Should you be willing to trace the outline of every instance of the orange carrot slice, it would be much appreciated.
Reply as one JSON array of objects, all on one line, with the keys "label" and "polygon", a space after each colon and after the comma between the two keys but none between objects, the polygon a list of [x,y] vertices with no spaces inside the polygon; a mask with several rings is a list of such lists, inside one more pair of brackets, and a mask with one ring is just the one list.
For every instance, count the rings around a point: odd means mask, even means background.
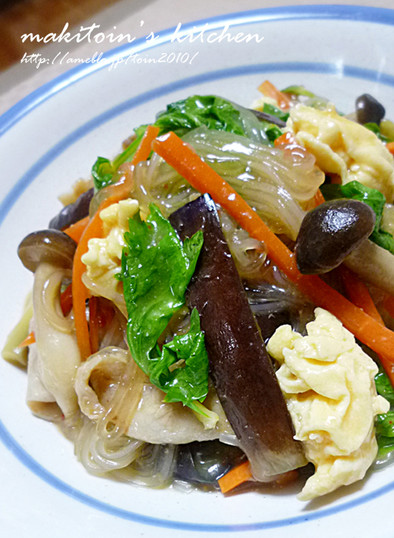
[{"label": "orange carrot slice", "polygon": [[219,478],[218,482],[222,493],[226,493],[232,490],[241,484],[253,478],[250,466],[249,461],[247,461],[240,464],[233,468],[220,478]]},{"label": "orange carrot slice", "polygon": [[257,88],[262,94],[275,100],[278,104],[281,109],[288,109],[291,105],[291,100],[288,95],[284,93],[279,91],[270,81],[266,80]]},{"label": "orange carrot slice", "polygon": [[394,297],[392,296],[388,296],[384,299],[383,304],[383,305],[386,310],[391,317],[394,318]]},{"label": "orange carrot slice", "polygon": [[342,281],[345,287],[346,293],[351,302],[363,310],[382,325],[384,324],[383,320],[374,303],[367,287],[365,283],[361,281],[355,273],[343,265],[341,265],[340,270],[342,278]]},{"label": "orange carrot slice", "polygon": [[36,341],[34,332],[32,331],[33,332],[29,333],[27,337],[16,347],[21,348],[22,348],[30,345],[35,343]]},{"label": "orange carrot slice", "polygon": [[320,190],[321,189],[318,189],[315,194],[314,197],[314,199],[316,207],[320,205],[325,202],[324,196],[323,195]]},{"label": "orange carrot slice", "polygon": [[386,144],[387,149],[394,155],[394,141],[392,142],[390,142]]},{"label": "orange carrot slice", "polygon": [[85,229],[89,222],[89,216],[88,216],[84,218],[71,225],[63,231],[77,243],[78,243]]}]

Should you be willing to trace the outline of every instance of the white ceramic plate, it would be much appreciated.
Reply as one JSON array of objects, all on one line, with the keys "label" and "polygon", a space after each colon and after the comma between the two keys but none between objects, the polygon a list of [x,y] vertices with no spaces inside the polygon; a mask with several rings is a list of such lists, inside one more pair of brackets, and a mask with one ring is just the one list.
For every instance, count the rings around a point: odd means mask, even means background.
[{"label": "white ceramic plate", "polygon": [[[105,57],[109,64],[122,59],[116,69],[94,64],[83,65],[53,81],[23,100],[1,118],[2,146],[0,197],[0,237],[2,253],[1,285],[2,313],[0,320],[2,341],[19,316],[24,298],[33,281],[16,257],[16,247],[23,236],[32,230],[45,228],[50,217],[58,211],[57,195],[67,190],[77,177],[87,177],[97,155],[113,156],[134,126],[150,121],[167,103],[196,92],[220,94],[248,106],[257,96],[256,87],[267,77],[280,87],[295,83],[304,84],[318,94],[330,97],[341,110],[351,111],[355,97],[367,91],[385,103],[389,115],[394,118],[394,11],[361,7],[331,6],[302,6],[241,13],[185,25],[182,44],[174,41],[174,29],[162,32],[154,45],[143,40],[111,52]],[[175,490],[153,491],[90,476],[75,459],[72,446],[53,426],[33,417],[25,405],[26,378],[24,372],[0,360],[0,509],[1,535],[7,537],[131,536],[160,537],[229,535],[282,537],[290,533],[295,537],[393,537],[393,530],[387,525],[394,496],[393,467],[372,474],[362,482],[309,505],[297,501],[293,492],[251,493],[225,498],[218,493],[181,493]],[[230,37],[250,34],[249,43],[216,39],[227,24]]]}]

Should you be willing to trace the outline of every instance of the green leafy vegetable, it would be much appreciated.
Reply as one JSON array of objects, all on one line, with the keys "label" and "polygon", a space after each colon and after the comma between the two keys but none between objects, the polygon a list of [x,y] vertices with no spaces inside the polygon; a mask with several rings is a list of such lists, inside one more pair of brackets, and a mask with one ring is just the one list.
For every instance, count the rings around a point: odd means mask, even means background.
[{"label": "green leafy vegetable", "polygon": [[266,113],[276,117],[280,119],[285,122],[286,122],[289,117],[289,113],[284,111],[273,105],[264,102],[263,111]]},{"label": "green leafy vegetable", "polygon": [[364,126],[365,127],[374,133],[379,139],[385,143],[390,142],[391,140],[381,132],[381,130],[378,124],[377,123],[369,122],[370,123],[365,123]]},{"label": "green leafy vegetable", "polygon": [[125,235],[126,246],[122,258],[122,270],[119,278],[123,283],[124,293],[128,314],[127,338],[131,353],[134,359],[144,372],[149,375],[152,383],[166,393],[166,401],[171,402],[180,401],[197,412],[208,411],[198,402],[204,399],[208,391],[208,359],[197,311],[192,312],[189,333],[174,338],[160,349],[157,343],[174,313],[184,305],[186,288],[194,272],[203,241],[202,230],[182,243],[168,220],[163,217],[156,206],[150,205],[150,214],[144,223],[138,215],[129,221],[129,231]]},{"label": "green leafy vegetable", "polygon": [[[174,402],[181,401],[190,407],[194,399],[200,400],[204,399],[207,393],[207,384],[206,377],[208,372],[208,362],[203,333],[201,332],[199,315],[196,309],[193,309],[190,321],[190,330],[186,334],[174,337],[172,341],[163,346],[160,358],[153,366],[150,373],[152,383],[159,387],[167,393],[165,399],[166,402]],[[180,360],[181,362],[180,367],[173,369],[171,367]],[[206,375],[201,375],[202,371]]]},{"label": "green leafy vegetable", "polygon": [[179,136],[190,130],[204,125],[211,129],[220,130],[224,130],[242,135],[244,134],[244,126],[240,112],[228,101],[216,96],[194,96],[168,105],[165,111],[158,114],[155,125],[159,127],[161,133],[173,131]]},{"label": "green leafy vegetable", "polygon": [[131,161],[138,148],[145,133],[147,125],[142,125],[134,129],[134,133],[135,137],[122,153],[121,153],[114,159],[113,164],[114,168],[116,169],[125,162]]},{"label": "green leafy vegetable", "polygon": [[316,95],[310,91],[306,89],[303,85],[291,85],[282,90],[280,90],[284,93],[288,93],[299,96],[303,96],[312,98],[316,97]]},{"label": "green leafy vegetable", "polygon": [[140,144],[146,129],[146,124],[134,129],[135,137],[123,152],[122,152],[111,162],[108,158],[98,157],[92,168],[92,175],[95,189],[99,190],[113,183],[113,178],[115,173],[119,166],[125,162],[132,160],[132,159]]},{"label": "green leafy vegetable", "polygon": [[268,124],[265,128],[265,132],[270,142],[273,143],[277,138],[283,134],[282,130],[277,126],[272,124]]},{"label": "green leafy vegetable", "polygon": [[260,122],[251,111],[225,99],[217,96],[210,95],[206,96],[195,95],[182,100],[178,101],[167,106],[166,110],[158,114],[155,125],[160,128],[160,135],[173,130],[179,136],[183,136],[186,132],[205,125],[210,130],[224,131],[248,137],[261,143],[267,143],[267,139],[263,130]]},{"label": "green leafy vegetable", "polygon": [[95,188],[98,190],[107,186],[112,183],[112,179],[116,169],[115,170],[108,158],[98,157],[93,166],[91,171]]},{"label": "green leafy vegetable", "polygon": [[376,218],[374,230],[369,238],[378,245],[394,254],[394,239],[392,234],[382,229],[381,224],[384,206],[386,201],[385,197],[381,192],[376,189],[370,188],[357,181],[353,181],[343,185],[332,184],[322,185],[321,190],[325,199],[330,200],[340,198],[348,198],[362,201],[369,205],[375,212]]},{"label": "green leafy vegetable", "polygon": [[375,423],[376,433],[378,445],[378,457],[384,456],[388,454],[394,450],[394,411],[389,411],[388,413],[377,415]]},{"label": "green leafy vegetable", "polygon": [[375,427],[376,425],[376,433],[383,436],[388,437],[394,438],[394,416],[394,411],[390,411],[383,414],[377,415],[376,422]]},{"label": "green leafy vegetable", "polygon": [[394,437],[387,437],[380,435],[377,436],[378,448],[378,458],[382,458],[390,453],[394,450]]},{"label": "green leafy vegetable", "polygon": [[386,373],[382,369],[375,377],[375,381],[377,392],[387,400],[389,401],[391,405],[394,405],[394,389]]},{"label": "green leafy vegetable", "polygon": [[[284,133],[277,125],[264,121],[260,121],[261,127],[264,131],[270,143],[273,143],[276,139]],[[286,122],[289,116],[289,113],[283,111],[277,107],[271,104],[265,103],[263,107],[263,112],[270,115],[278,118],[285,122]]]},{"label": "green leafy vegetable", "polygon": [[394,402],[394,389],[386,373],[382,369],[375,377],[375,384],[378,393],[390,402],[391,408],[388,412],[377,416],[375,422],[376,435],[379,449],[378,453],[378,457],[382,457],[388,454],[394,450],[394,412],[393,408]]}]

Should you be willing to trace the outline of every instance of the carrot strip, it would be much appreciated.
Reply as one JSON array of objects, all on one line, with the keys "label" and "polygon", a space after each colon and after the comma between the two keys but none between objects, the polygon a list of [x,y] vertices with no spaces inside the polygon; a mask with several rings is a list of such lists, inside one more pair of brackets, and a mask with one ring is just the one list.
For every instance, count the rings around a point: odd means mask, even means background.
[{"label": "carrot strip", "polygon": [[[93,217],[89,221],[81,236],[74,256],[72,280],[72,288],[74,317],[77,340],[81,355],[82,360],[86,360],[92,353],[88,322],[86,318],[86,301],[91,295],[83,283],[82,278],[86,268],[81,258],[88,250],[88,243],[91,238],[99,238],[103,236],[102,222],[100,216],[101,211],[110,205],[128,197],[132,188],[129,180],[124,179],[116,184],[107,187],[109,196],[102,201]],[[152,149],[152,142],[159,133],[159,129],[154,126],[148,126],[145,132],[140,145],[131,163],[135,166],[142,160],[146,160],[149,156]]]},{"label": "carrot strip", "polygon": [[86,267],[81,259],[88,249],[88,242],[92,237],[102,237],[102,222],[100,218],[100,211],[97,211],[86,228],[81,237],[74,255],[72,278],[72,290],[74,317],[77,341],[82,360],[86,360],[91,354],[91,349],[88,322],[86,316],[86,300],[90,297],[90,293],[85,286],[82,280]]},{"label": "carrot strip", "polygon": [[261,93],[266,96],[274,99],[278,104],[281,109],[288,109],[291,105],[291,99],[287,95],[279,91],[270,81],[266,80],[257,88]]},{"label": "carrot strip", "polygon": [[101,211],[113,203],[123,198],[119,192],[119,196],[114,194],[103,201],[94,215],[89,222],[82,235],[76,249],[73,262],[72,285],[72,290],[74,318],[77,340],[81,355],[82,360],[86,360],[92,353],[90,341],[88,322],[86,316],[86,301],[92,296],[85,286],[82,280],[86,267],[81,258],[88,250],[88,243],[91,238],[101,238],[103,234],[102,222],[100,216]]},{"label": "carrot strip", "polygon": [[321,189],[318,189],[315,194],[314,197],[315,205],[318,206],[325,202],[324,196],[323,195],[320,190]]},{"label": "carrot strip", "polygon": [[293,145],[297,143],[293,133],[289,132],[285,132],[274,140],[274,146],[276,147]]},{"label": "carrot strip", "polygon": [[27,337],[16,347],[21,348],[22,348],[30,345],[35,343],[36,341],[34,332],[32,331],[33,332],[29,333]]},{"label": "carrot strip", "polygon": [[215,202],[219,204],[253,237],[265,243],[268,254],[272,260],[300,289],[307,296],[317,305],[329,311],[339,319],[347,329],[351,331],[357,338],[375,351],[384,358],[383,366],[394,383],[394,332],[383,326],[315,275],[302,275],[297,268],[294,255],[287,247],[268,227],[257,214],[235,190],[225,181],[207,164],[203,162],[194,150],[173,133],[169,133],[156,139],[153,144],[153,149],[184,177],[197,191],[209,193]]},{"label": "carrot strip", "polygon": [[343,265],[341,265],[340,270],[343,283],[345,287],[346,293],[351,302],[363,310],[382,325],[384,324],[383,320],[374,303],[367,287],[358,277],[355,273]]},{"label": "carrot strip", "polygon": [[63,315],[66,316],[71,312],[73,304],[72,303],[72,286],[70,283],[66,288],[60,295],[60,304],[62,311]]},{"label": "carrot strip", "polygon": [[394,156],[394,141],[392,142],[390,142],[386,144],[386,146],[390,153],[392,153]]},{"label": "carrot strip", "polygon": [[84,218],[71,225],[63,231],[77,243],[78,243],[89,221],[89,216],[88,216]]},{"label": "carrot strip", "polygon": [[239,485],[253,478],[250,466],[249,461],[247,461],[240,464],[233,468],[220,478],[219,478],[218,482],[222,493],[226,493],[237,487]]},{"label": "carrot strip", "polygon": [[330,183],[333,184],[341,185],[342,183],[342,179],[340,175],[338,174],[333,173],[329,174],[330,179]]},{"label": "carrot strip", "polygon": [[390,316],[394,318],[394,297],[392,296],[388,296],[384,299],[383,304],[383,305],[386,310]]},{"label": "carrot strip", "polygon": [[283,487],[293,482],[299,477],[299,473],[298,469],[293,469],[279,476],[274,482],[276,486]]},{"label": "carrot strip", "polygon": [[114,309],[111,303],[103,298],[99,298],[97,315],[98,327],[103,328],[108,327],[111,323],[113,319],[115,314]]},{"label": "carrot strip", "polygon": [[159,132],[159,128],[153,125],[149,125],[146,130],[139,146],[131,162],[135,167],[138,163],[142,161],[147,160],[152,150],[152,143],[154,139],[158,136]]},{"label": "carrot strip", "polygon": [[[128,175],[129,176],[124,176],[116,183],[106,187],[101,191],[105,196],[105,200],[109,200],[108,205],[118,202],[123,199],[128,198],[133,187],[132,182],[132,176]],[[140,161],[147,160],[152,150],[152,141],[158,136],[159,128],[150,124],[146,130],[140,144],[131,162],[131,165],[136,166]],[[100,203],[99,210],[102,209]]]}]

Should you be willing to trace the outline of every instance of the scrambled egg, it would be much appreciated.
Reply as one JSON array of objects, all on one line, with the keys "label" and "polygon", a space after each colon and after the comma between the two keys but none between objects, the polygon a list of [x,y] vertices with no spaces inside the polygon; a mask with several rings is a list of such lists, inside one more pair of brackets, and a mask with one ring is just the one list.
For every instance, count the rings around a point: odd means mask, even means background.
[{"label": "scrambled egg", "polygon": [[303,337],[288,325],[280,326],[269,341],[267,350],[281,365],[276,375],[286,400],[296,433],[295,438],[303,442],[306,458],[314,464],[315,472],[307,481],[298,499],[307,501],[330,492],[343,485],[348,485],[362,478],[376,457],[377,447],[374,431],[374,421],[376,414],[388,412],[389,404],[383,397],[377,395],[374,380],[378,368],[371,358],[356,344],[354,337],[332,314],[318,307],[315,311],[315,320],[307,325],[307,336]]},{"label": "scrambled egg", "polygon": [[121,264],[122,250],[125,245],[124,234],[128,229],[128,220],[136,214],[139,208],[138,201],[133,199],[127,199],[111,205],[104,209],[100,213],[100,217],[103,223],[104,238],[91,238],[88,243],[88,251],[82,256],[82,260],[86,267],[86,272],[84,280],[85,285],[95,294],[99,293],[102,296],[114,301],[121,310],[124,310],[124,302],[121,287],[121,283],[113,276],[120,271]]},{"label": "scrambled egg", "polygon": [[377,136],[365,127],[338,114],[333,106],[329,105],[326,110],[319,110],[300,104],[291,109],[288,126],[295,134],[299,142],[303,145],[315,156],[317,165],[325,172],[338,174],[342,179],[342,184],[355,180],[369,187],[380,190],[386,197],[387,202],[391,203],[394,199],[394,158]]}]

